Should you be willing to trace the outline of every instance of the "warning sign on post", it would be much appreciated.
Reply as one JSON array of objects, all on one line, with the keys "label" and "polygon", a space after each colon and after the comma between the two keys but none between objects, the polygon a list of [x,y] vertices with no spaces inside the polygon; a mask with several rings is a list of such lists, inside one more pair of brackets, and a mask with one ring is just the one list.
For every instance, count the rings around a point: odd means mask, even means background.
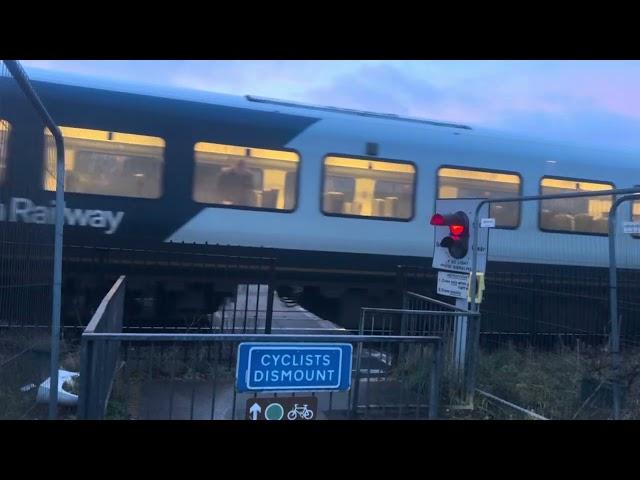
[{"label": "warning sign on post", "polygon": [[441,295],[449,296],[462,299],[467,299],[469,286],[469,275],[456,273],[439,271],[438,274],[437,293]]},{"label": "warning sign on post", "polygon": [[[457,273],[440,271],[438,274],[437,293],[443,295],[466,300],[471,302],[470,293],[470,274],[461,274]],[[476,303],[481,303],[485,286],[483,273],[477,273],[477,278],[478,286],[476,294]]]}]

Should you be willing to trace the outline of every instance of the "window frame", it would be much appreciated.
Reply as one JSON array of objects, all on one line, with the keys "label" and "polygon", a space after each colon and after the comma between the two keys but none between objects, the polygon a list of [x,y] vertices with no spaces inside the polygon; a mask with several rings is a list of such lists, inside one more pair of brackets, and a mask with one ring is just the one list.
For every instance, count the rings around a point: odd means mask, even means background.
[{"label": "window frame", "polygon": [[[446,200],[439,197],[440,183],[440,177],[439,173],[441,169],[445,168],[486,173],[492,173],[510,175],[514,175],[519,179],[517,196],[522,196],[524,184],[523,176],[519,172],[497,169],[463,166],[447,164],[444,164],[437,167],[436,172],[436,178],[435,201],[440,200]],[[522,223],[522,202],[507,202],[510,203],[516,203],[518,206],[518,223],[514,226],[498,226],[492,227],[492,229],[509,230],[515,230],[519,229]],[[468,197],[468,199],[476,199],[480,198],[485,199],[482,197]],[[490,203],[489,208],[490,206],[495,203]],[[463,200],[466,198],[458,198]],[[434,204],[434,212],[435,210],[435,202]],[[489,212],[492,211],[490,207]]]},{"label": "window frame", "polygon": [[[634,222],[633,206],[637,201],[639,206],[640,204],[640,198],[638,200],[634,200],[630,202],[630,222]],[[640,234],[631,234],[632,239],[640,239]],[[634,188],[639,187],[640,187],[640,185],[634,185]],[[640,221],[640,218],[637,220]],[[639,196],[640,197],[640,194],[638,194]]]},{"label": "window frame", "polygon": [[[12,135],[13,125],[8,119],[0,117],[0,122],[5,122],[7,126],[7,133],[5,138],[6,142],[4,151],[5,155],[4,159],[0,159],[3,160],[4,168],[2,169],[4,174],[0,176],[0,185],[4,185],[6,182],[8,177],[9,163],[9,147],[10,139]],[[2,151],[0,148],[0,154]]]},{"label": "window frame", "polygon": [[[134,132],[130,131],[126,132],[122,131],[90,127],[67,124],[65,125],[60,125],[62,137],[64,142],[65,156],[65,183],[67,178],[66,164],[67,158],[66,152],[67,146],[66,138],[62,129],[66,127],[70,128],[95,131],[100,132],[108,132],[119,133],[127,135],[137,135],[160,139],[164,142],[160,174],[159,177],[159,192],[158,196],[152,197],[147,197],[124,195],[105,194],[90,192],[82,192],[68,191],[65,186],[64,191],[65,195],[89,195],[93,197],[116,199],[130,199],[142,201],[156,201],[162,199],[165,194],[165,172],[168,161],[166,156],[168,142],[166,138],[157,134]],[[48,190],[45,185],[46,167],[48,142],[47,127],[43,134],[43,167],[41,170],[41,180],[40,182],[42,190],[55,193],[55,190]],[[103,152],[92,152],[95,153],[105,153]],[[53,135],[50,135],[51,139],[53,139]],[[86,149],[81,151],[87,151]]]},{"label": "window frame", "polygon": [[[549,175],[545,175],[539,178],[538,189],[540,196],[544,195],[542,182],[545,178],[556,180],[590,183],[597,184],[610,185],[612,190],[616,188],[615,183],[602,180],[598,180],[582,178],[565,177]],[[541,224],[542,216],[542,202],[545,200],[538,200],[538,220],[537,222],[538,230],[547,233],[556,233],[572,235],[582,235],[604,237],[608,237],[608,233],[586,232],[577,231],[559,230],[543,228]],[[609,196],[613,197],[616,195],[612,194]],[[612,202],[615,201],[612,197]],[[603,193],[603,196],[607,195]]]},{"label": "window frame", "polygon": [[[193,156],[193,172],[191,184],[191,201],[196,204],[201,205],[205,205],[212,208],[217,208],[254,211],[283,213],[290,214],[297,211],[300,197],[300,172],[302,168],[303,158],[299,150],[286,147],[260,146],[256,145],[250,146],[232,145],[232,144],[214,140],[197,140],[192,143],[191,152]],[[196,176],[197,172],[196,145],[199,143],[208,143],[226,146],[249,149],[258,149],[287,152],[296,154],[298,158],[296,173],[296,189],[294,199],[294,207],[291,209],[284,209],[238,205],[231,205],[197,201],[195,195]],[[261,175],[264,186],[264,170]]]},{"label": "window frame", "polygon": [[[418,183],[418,178],[419,170],[417,165],[414,161],[393,159],[384,157],[355,155],[339,153],[327,153],[322,158],[321,179],[319,197],[319,209],[322,215],[329,217],[336,217],[351,218],[367,220],[378,220],[400,222],[409,222],[413,221],[416,215],[416,202]],[[394,163],[409,165],[414,168],[413,181],[412,186],[413,188],[411,206],[411,216],[407,219],[394,217],[370,216],[350,214],[325,212],[323,209],[324,204],[323,199],[325,184],[325,180],[327,175],[326,170],[326,159],[329,157],[338,157],[348,159]]]}]

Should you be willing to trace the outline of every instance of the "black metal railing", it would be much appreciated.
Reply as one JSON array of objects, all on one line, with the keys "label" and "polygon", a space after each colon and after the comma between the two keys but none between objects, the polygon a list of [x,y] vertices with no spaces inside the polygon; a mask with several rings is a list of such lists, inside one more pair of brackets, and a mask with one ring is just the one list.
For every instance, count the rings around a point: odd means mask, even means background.
[{"label": "black metal railing", "polygon": [[[123,361],[108,402],[105,397],[106,387],[100,387],[98,395],[93,395],[84,388],[81,394],[85,396],[79,419],[119,418],[123,419],[246,419],[245,405],[252,398],[278,398],[284,393],[238,393],[235,384],[235,365],[238,345],[244,342],[274,342],[351,343],[353,347],[352,385],[350,390],[342,392],[296,392],[289,395],[317,397],[319,419],[438,419],[442,364],[442,340],[438,337],[397,336],[222,334],[140,334],[86,333],[83,339],[91,350],[98,351],[101,345],[120,343],[120,357]],[[112,369],[100,367],[100,355],[83,355],[83,361],[88,366],[82,370],[91,378],[80,379],[83,385],[108,385]],[[406,346],[399,351],[398,345]]]},{"label": "black metal railing", "polygon": [[121,276],[105,297],[82,335],[81,346],[81,357],[80,390],[78,412],[79,418],[101,418],[104,414],[118,366],[119,349],[119,341],[93,342],[89,336],[95,334],[117,333],[122,331],[123,311],[126,283],[126,277]]},{"label": "black metal railing", "polygon": [[361,309],[361,315],[358,334],[366,335],[436,336],[442,338],[443,348],[444,393],[448,404],[460,407],[472,405],[475,386],[475,365],[477,361],[477,327],[480,320],[480,313],[468,311],[442,301],[413,292],[404,292],[403,309],[372,308],[366,307]]}]

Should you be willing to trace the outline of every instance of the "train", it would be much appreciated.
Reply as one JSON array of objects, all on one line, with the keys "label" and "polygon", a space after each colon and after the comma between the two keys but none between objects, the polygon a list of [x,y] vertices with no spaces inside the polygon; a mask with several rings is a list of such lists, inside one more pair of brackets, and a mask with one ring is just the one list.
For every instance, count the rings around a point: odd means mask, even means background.
[{"label": "train", "polygon": [[[174,302],[200,295],[204,308],[216,308],[205,297],[215,290],[207,273],[189,268],[155,272],[135,260],[147,252],[273,259],[280,295],[296,295],[301,303],[343,325],[353,325],[361,307],[398,305],[397,266],[430,269],[434,248],[434,231],[429,222],[438,198],[484,198],[633,187],[640,184],[637,156],[630,152],[614,152],[542,141],[463,124],[278,100],[249,95],[241,96],[115,81],[30,69],[31,82],[65,138],[64,309],[68,318],[83,291],[93,286],[101,290],[118,272],[127,272],[137,299],[158,299],[158,292],[174,292]],[[489,262],[504,269],[577,267],[604,269],[608,264],[607,214],[613,200],[605,193],[602,197],[491,205],[491,215],[497,222],[490,234]],[[3,146],[0,161],[0,220],[7,223],[52,224],[54,216],[55,158],[46,154],[52,136],[24,109],[5,77],[0,80],[0,124]],[[630,269],[640,268],[639,236],[621,235],[618,266]],[[622,205],[619,216],[624,220],[640,220],[640,201]]]}]

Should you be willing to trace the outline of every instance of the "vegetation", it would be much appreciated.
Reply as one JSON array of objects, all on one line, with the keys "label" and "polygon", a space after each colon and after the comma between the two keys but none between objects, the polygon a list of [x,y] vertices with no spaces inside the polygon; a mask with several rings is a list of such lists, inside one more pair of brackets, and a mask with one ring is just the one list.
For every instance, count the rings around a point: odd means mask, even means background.
[{"label": "vegetation", "polygon": [[[612,384],[613,376],[610,353],[604,349],[580,345],[572,349],[564,348],[554,351],[537,351],[533,349],[517,349],[510,345],[498,350],[481,353],[478,369],[477,382],[478,387],[496,396],[551,419],[606,419],[611,417],[612,407]],[[620,373],[624,401],[623,416],[627,418],[640,418],[640,350],[628,350],[624,356]],[[504,409],[490,406],[490,402],[484,399],[479,403],[490,418],[504,418]],[[512,410],[508,415],[515,415]]]},{"label": "vegetation", "polygon": [[[530,348],[519,349],[509,344],[497,349],[481,351],[477,368],[477,387],[506,401],[550,419],[607,419],[612,417],[613,388],[612,383],[614,377],[611,364],[611,355],[605,348],[595,348],[579,344],[572,348],[562,348],[551,351],[543,351]],[[403,355],[390,371],[390,377],[402,383],[408,391],[421,394],[428,391],[431,371],[431,359],[429,349],[421,353],[419,349],[413,347]],[[447,419],[529,419],[533,417],[478,394],[474,396],[474,410],[457,410],[450,407],[448,377],[444,375],[441,387],[442,401]],[[622,394],[622,417],[626,419],[640,419],[640,348],[627,348],[623,355],[620,377]]]},{"label": "vegetation", "polygon": [[156,343],[153,347],[137,345],[123,358],[124,362],[117,373],[107,408],[105,419],[117,420],[136,419],[138,415],[142,386],[148,382],[165,381],[179,382],[184,381],[211,382],[215,377],[219,382],[234,378],[235,372],[235,361],[228,361],[232,353],[230,348],[225,349],[220,345],[168,345],[161,347]]},{"label": "vegetation", "polygon": [[[0,329],[0,419],[25,419],[46,418],[46,405],[36,404],[36,396],[39,386],[50,374],[50,332],[48,328],[14,328],[10,329]],[[79,371],[79,346],[62,338],[60,346],[62,362],[62,368],[72,371]],[[77,389],[76,381],[62,386],[66,390],[76,393]],[[61,418],[65,418],[65,409],[61,408]]]}]

